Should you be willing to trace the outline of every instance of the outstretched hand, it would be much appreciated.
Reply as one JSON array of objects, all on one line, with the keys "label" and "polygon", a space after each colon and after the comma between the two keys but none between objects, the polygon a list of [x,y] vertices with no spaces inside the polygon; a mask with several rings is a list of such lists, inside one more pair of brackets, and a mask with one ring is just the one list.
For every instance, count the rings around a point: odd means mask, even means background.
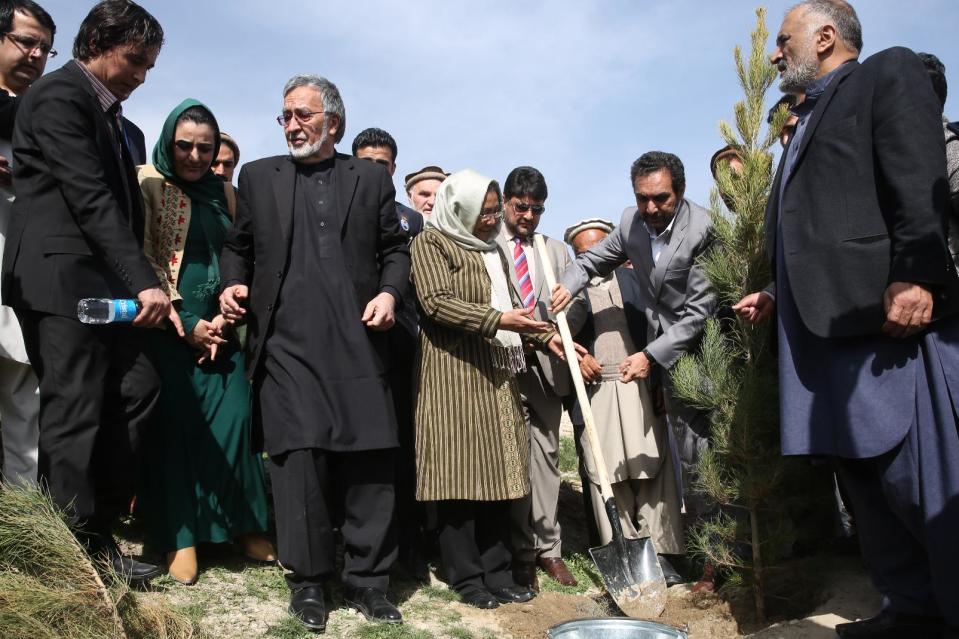
[{"label": "outstretched hand", "polygon": [[775,301],[771,295],[765,291],[761,291],[747,295],[731,308],[735,313],[747,323],[754,325],[764,322],[768,319],[775,309]]},{"label": "outstretched hand", "polygon": [[530,317],[534,310],[532,307],[525,309],[514,309],[503,312],[499,321],[498,328],[502,330],[507,330],[519,333],[544,333],[552,330],[552,325],[548,322],[535,320]]}]

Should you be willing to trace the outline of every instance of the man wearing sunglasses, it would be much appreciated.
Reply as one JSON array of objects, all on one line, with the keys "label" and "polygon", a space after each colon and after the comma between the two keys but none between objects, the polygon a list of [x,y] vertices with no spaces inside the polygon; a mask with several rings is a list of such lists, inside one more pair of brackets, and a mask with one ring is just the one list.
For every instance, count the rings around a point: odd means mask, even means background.
[{"label": "man wearing sunglasses", "polygon": [[[47,59],[56,52],[51,49],[56,28],[49,14],[31,0],[0,0],[0,115],[0,255],[2,255],[14,194],[10,172],[12,130],[20,95],[43,73]],[[0,471],[6,480],[17,483],[34,483],[37,478],[39,424],[39,407],[38,381],[27,356],[20,326],[12,308],[0,305],[0,409],[2,452]]]},{"label": "man wearing sunglasses", "polygon": [[[705,321],[715,310],[715,297],[699,261],[714,239],[709,211],[684,197],[685,177],[683,164],[675,154],[653,151],[640,156],[631,167],[631,180],[637,206],[625,209],[619,225],[604,241],[578,256],[552,293],[552,308],[559,311],[568,304],[572,294],[582,291],[592,277],[605,276],[628,260],[632,263],[646,309],[650,340],[644,349],[627,357],[620,366],[621,380],[626,383],[638,378],[647,380],[656,366],[667,372],[683,355],[696,349],[704,331]],[[663,374],[668,423],[679,448],[687,526],[710,514],[716,506],[693,489],[700,453],[708,447],[708,419],[706,415],[685,405],[674,397],[669,374]]]},{"label": "man wearing sunglasses", "polygon": [[[573,391],[567,365],[536,350],[527,349],[527,371],[517,375],[525,417],[531,438],[531,494],[514,502],[513,514],[514,580],[519,584],[537,591],[536,565],[553,579],[566,586],[573,586],[577,583],[561,557],[561,531],[557,516],[558,499],[561,480],[559,468],[559,433],[564,398]],[[533,236],[545,211],[545,201],[548,194],[545,179],[541,172],[531,166],[521,166],[510,172],[504,184],[503,223],[498,241],[511,266],[511,282],[521,304],[532,312],[530,318],[549,321],[556,318],[548,312],[549,292],[544,275],[545,268],[533,244]],[[565,244],[551,238],[545,238],[553,272],[560,273],[571,263]]]}]

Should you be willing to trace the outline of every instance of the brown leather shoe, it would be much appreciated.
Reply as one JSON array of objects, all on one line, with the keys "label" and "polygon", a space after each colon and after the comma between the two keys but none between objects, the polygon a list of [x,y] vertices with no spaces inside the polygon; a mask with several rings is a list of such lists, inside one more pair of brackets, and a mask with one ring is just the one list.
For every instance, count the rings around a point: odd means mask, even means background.
[{"label": "brown leather shoe", "polygon": [[550,558],[544,557],[539,557],[537,563],[542,570],[552,579],[565,586],[577,586],[578,582],[571,573],[562,558],[554,557]]},{"label": "brown leather shoe", "polygon": [[516,584],[528,588],[534,592],[539,592],[539,586],[535,563],[531,562],[526,562],[514,561],[512,569],[513,579]]}]

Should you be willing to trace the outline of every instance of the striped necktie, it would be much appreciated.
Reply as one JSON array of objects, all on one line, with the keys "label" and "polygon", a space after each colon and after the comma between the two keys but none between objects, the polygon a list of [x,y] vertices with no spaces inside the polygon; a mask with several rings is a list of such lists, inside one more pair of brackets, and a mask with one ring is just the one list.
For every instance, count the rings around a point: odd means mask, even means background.
[{"label": "striped necktie", "polygon": [[514,249],[513,253],[515,270],[520,289],[524,309],[534,307],[536,301],[528,265],[526,255],[519,237],[514,237]]}]

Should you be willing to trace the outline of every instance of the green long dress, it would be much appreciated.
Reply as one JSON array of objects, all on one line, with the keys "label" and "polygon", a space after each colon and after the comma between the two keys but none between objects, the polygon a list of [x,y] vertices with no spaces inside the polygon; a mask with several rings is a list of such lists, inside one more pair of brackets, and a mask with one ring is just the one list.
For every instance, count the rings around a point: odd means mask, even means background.
[{"label": "green long dress", "polygon": [[[171,330],[149,330],[148,347],[162,385],[154,420],[146,438],[143,469],[137,503],[138,513],[145,518],[149,541],[155,551],[168,552],[206,542],[221,543],[246,533],[262,532],[267,529],[267,506],[262,458],[250,451],[251,391],[244,373],[244,356],[235,333],[229,336],[229,344],[221,345],[215,361],[196,364],[197,352]],[[219,254],[230,224],[223,194],[223,183],[210,172],[197,182],[185,182],[174,175],[170,156],[177,117],[191,106],[206,107],[194,100],[185,100],[169,115],[153,153],[154,167],[190,198],[191,214],[177,285],[183,301],[176,304],[186,332],[192,331],[200,319],[211,320],[219,313]]]},{"label": "green long dress", "polygon": [[[151,331],[149,341],[152,358],[163,385],[146,448],[144,488],[138,497],[138,507],[145,516],[152,544],[157,551],[166,552],[206,542],[223,542],[244,533],[267,530],[267,507],[262,459],[250,451],[250,388],[244,374],[243,353],[234,334],[213,362],[196,365],[197,352],[178,336],[166,331]],[[223,223],[203,224],[198,216],[219,214],[205,207],[193,207],[180,273],[178,289],[183,298],[179,311],[185,330],[191,330],[201,318],[209,321],[219,312],[216,293],[209,280],[211,261],[209,246],[221,247],[226,232]],[[206,238],[207,229],[222,229],[218,237]]]}]

